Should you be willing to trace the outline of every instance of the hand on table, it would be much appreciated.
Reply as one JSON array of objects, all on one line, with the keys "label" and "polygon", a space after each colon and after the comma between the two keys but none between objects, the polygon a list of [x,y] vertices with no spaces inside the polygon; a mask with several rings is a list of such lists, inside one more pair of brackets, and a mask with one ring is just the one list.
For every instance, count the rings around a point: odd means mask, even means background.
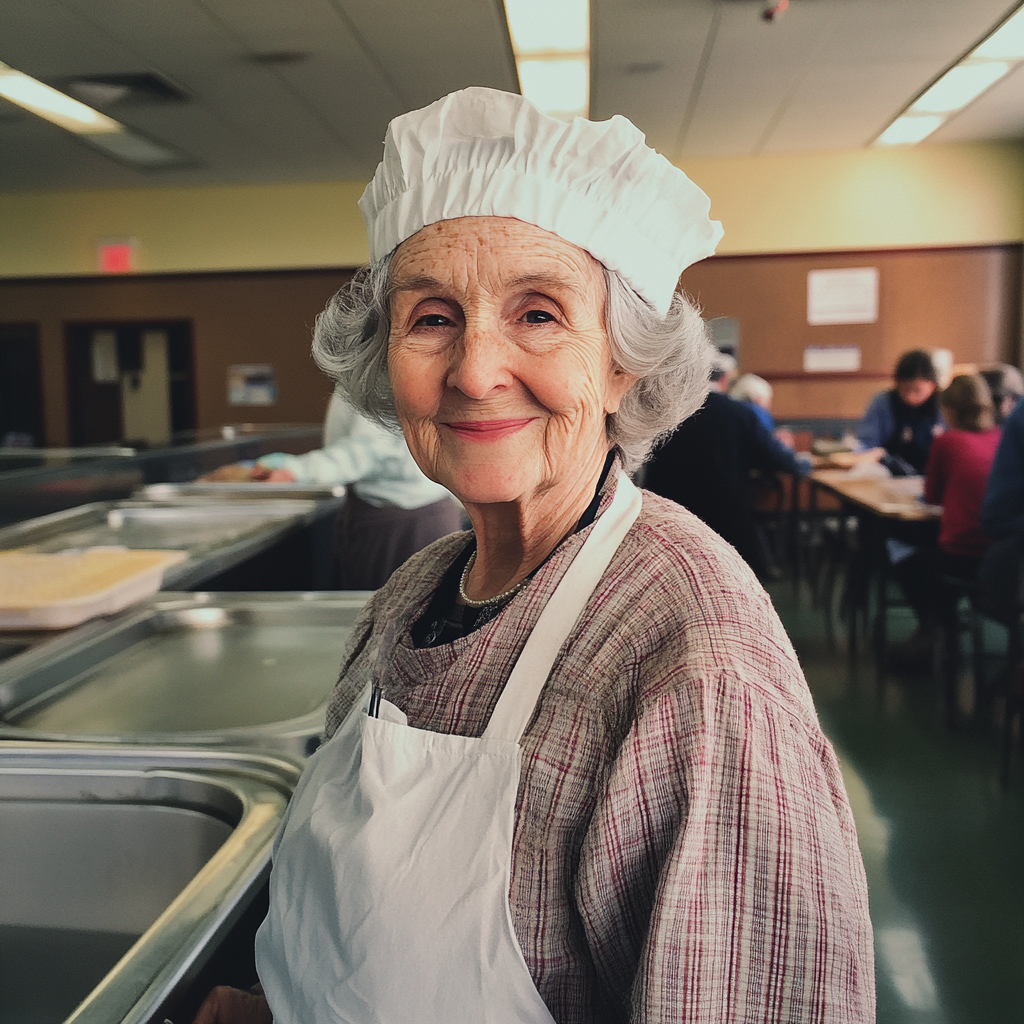
[{"label": "hand on table", "polygon": [[227,482],[231,483],[246,482],[251,479],[252,467],[236,463],[221,466],[214,470],[199,477],[199,482]]},{"label": "hand on table", "polygon": [[880,447],[858,452],[838,452],[828,455],[828,465],[835,468],[850,469],[857,465],[868,462],[877,462],[885,453],[886,449]]},{"label": "hand on table", "polygon": [[262,991],[252,993],[225,986],[218,986],[211,991],[200,1007],[193,1024],[273,1024],[273,1018],[268,1004]]},{"label": "hand on table", "polygon": [[236,463],[222,466],[198,478],[199,482],[220,482],[233,483],[257,481],[257,482],[288,483],[295,481],[295,476],[291,471],[284,469],[269,469],[257,463],[251,466]]}]

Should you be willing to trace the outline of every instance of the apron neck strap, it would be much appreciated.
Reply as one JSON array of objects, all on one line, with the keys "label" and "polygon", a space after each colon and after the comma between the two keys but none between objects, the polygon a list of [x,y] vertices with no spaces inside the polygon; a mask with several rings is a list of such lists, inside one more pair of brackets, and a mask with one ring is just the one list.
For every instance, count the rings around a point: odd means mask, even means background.
[{"label": "apron neck strap", "polygon": [[640,513],[642,502],[641,494],[625,473],[620,471],[612,503],[599,518],[546,604],[512,671],[482,737],[519,741],[530,719],[547,678],[565,640],[569,635],[619,546]]}]

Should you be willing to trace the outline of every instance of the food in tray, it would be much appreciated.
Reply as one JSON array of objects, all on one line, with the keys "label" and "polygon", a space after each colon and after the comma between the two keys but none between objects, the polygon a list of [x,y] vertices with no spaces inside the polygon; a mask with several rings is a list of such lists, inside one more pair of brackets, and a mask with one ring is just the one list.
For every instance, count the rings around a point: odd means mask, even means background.
[{"label": "food in tray", "polygon": [[17,550],[0,552],[0,628],[62,628],[75,625],[97,615],[114,613],[159,590],[164,570],[187,557],[183,551],[118,549],[109,547],[59,553],[43,553]]}]

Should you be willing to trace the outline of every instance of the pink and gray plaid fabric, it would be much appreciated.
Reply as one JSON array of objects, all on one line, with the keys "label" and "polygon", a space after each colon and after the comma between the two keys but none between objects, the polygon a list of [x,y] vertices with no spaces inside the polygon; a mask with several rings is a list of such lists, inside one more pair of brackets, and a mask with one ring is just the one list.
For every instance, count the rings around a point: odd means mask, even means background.
[{"label": "pink and gray plaid fabric", "polygon": [[[555,664],[523,740],[523,771],[518,797],[510,892],[513,924],[535,984],[559,1024],[622,1022],[842,1024],[874,1021],[873,953],[866,884],[853,821],[834,752],[822,733],[795,653],[764,590],[733,550],[692,515],[672,503],[646,492],[642,513],[620,548]],[[327,717],[331,735],[380,662],[389,680],[385,695],[423,729],[478,737],[542,607],[587,535],[587,530],[568,538],[523,591],[483,629],[448,646],[414,650],[407,631],[469,535],[446,537],[410,560],[370,602],[353,635]]]}]

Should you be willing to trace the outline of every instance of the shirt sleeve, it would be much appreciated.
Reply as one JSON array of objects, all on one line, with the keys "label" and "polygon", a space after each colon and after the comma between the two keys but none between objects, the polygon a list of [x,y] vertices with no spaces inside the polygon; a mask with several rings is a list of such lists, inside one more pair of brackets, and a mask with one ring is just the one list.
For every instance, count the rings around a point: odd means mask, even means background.
[{"label": "shirt sleeve", "polygon": [[1004,423],[1003,432],[988,482],[981,515],[982,528],[990,536],[998,539],[1018,531],[1024,531],[1024,400],[1020,400]]},{"label": "shirt sleeve", "polygon": [[[596,965],[608,990],[630,992],[633,1024],[673,1021],[707,1024],[825,1020],[833,1024],[860,1024],[874,1020],[873,946],[864,875],[853,823],[835,756],[823,734],[727,671],[705,682],[702,695],[675,691],[660,698],[638,720],[617,757],[584,848],[581,892],[603,894],[582,909],[586,929],[594,937]],[[693,700],[701,702],[704,712],[694,715]]]},{"label": "shirt sleeve", "polygon": [[887,392],[879,392],[872,399],[858,425],[856,431],[857,444],[861,451],[884,446],[892,434],[894,423]]},{"label": "shirt sleeve", "polygon": [[801,478],[809,472],[811,465],[808,460],[798,458],[793,452],[779,441],[763,424],[751,408],[751,441],[753,453],[753,460],[756,467],[765,470],[790,472]]},{"label": "shirt sleeve", "polygon": [[411,462],[402,437],[379,429],[350,434],[332,445],[297,456],[278,453],[262,457],[258,461],[269,469],[284,469],[291,472],[298,483],[324,485],[347,485],[361,480],[386,478],[403,479],[409,476],[407,465]]}]

